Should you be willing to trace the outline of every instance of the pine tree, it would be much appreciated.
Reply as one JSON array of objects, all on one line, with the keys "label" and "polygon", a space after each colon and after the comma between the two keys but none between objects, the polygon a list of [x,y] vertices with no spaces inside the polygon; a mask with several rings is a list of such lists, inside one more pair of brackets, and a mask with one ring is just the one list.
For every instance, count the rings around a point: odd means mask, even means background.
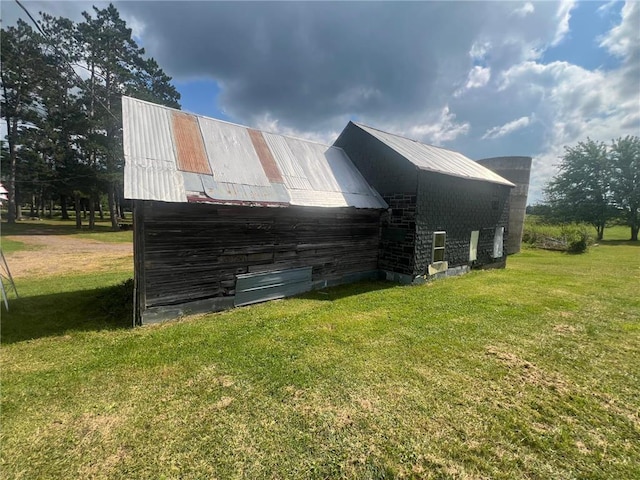
[{"label": "pine tree", "polygon": [[106,187],[111,218],[113,228],[118,229],[118,218],[116,208],[116,199],[122,189],[124,167],[123,163],[121,101],[122,94],[128,93],[138,97],[178,107],[179,94],[170,83],[170,77],[166,76],[154,60],[144,58],[144,49],[138,47],[132,36],[132,32],[111,3],[106,9],[99,9],[93,6],[94,15],[83,12],[84,21],[78,25],[79,38],[85,53],[84,61],[91,74],[82,87],[82,95],[91,125],[90,164],[95,168]]},{"label": "pine tree", "polygon": [[43,60],[40,36],[23,21],[18,20],[17,24],[1,31],[2,38],[0,60],[0,77],[2,85],[2,100],[1,105],[2,115],[7,127],[8,161],[8,169],[6,185],[8,192],[8,211],[7,222],[14,223],[19,214],[19,198],[16,182],[18,171],[18,156],[19,136],[23,130],[34,123],[38,119],[39,94]]}]

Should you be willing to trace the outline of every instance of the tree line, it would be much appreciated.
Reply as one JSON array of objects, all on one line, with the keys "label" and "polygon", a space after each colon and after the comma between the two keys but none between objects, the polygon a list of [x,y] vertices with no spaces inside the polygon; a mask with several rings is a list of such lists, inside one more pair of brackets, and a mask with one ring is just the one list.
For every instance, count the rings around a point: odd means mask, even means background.
[{"label": "tree line", "polygon": [[560,223],[573,222],[583,222],[595,227],[598,240],[602,240],[605,226],[612,221],[620,220],[630,227],[632,241],[637,241],[640,227],[640,136],[627,136],[613,140],[608,144],[588,139],[579,143],[575,146],[567,147],[559,165],[559,173],[545,186],[545,202],[530,209],[531,213],[541,215],[547,220]]},{"label": "tree line", "polygon": [[[2,94],[2,118],[7,128],[6,141],[2,141],[2,180],[8,191],[7,222],[12,223],[21,216],[21,204],[30,202],[33,208],[44,213],[45,205],[52,209],[54,201],[61,208],[62,218],[69,218],[67,209],[73,206],[77,212],[86,207],[89,213],[89,227],[93,229],[97,207],[101,214],[102,198],[106,199],[113,228],[117,229],[122,199],[124,160],[123,156],[121,98],[123,94],[180,109],[180,95],[154,58],[147,57],[115,7],[111,4],[105,8],[82,13],[83,20],[77,23],[63,17],[54,17],[41,12],[33,27],[20,19],[15,26],[2,28],[0,71]],[[81,228],[82,218],[76,213],[76,225]]]}]

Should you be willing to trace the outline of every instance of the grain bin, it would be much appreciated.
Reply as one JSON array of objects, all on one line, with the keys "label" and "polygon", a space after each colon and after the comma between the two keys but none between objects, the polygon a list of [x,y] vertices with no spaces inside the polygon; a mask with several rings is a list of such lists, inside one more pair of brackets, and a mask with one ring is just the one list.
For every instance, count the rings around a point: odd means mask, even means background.
[{"label": "grain bin", "polygon": [[513,254],[519,252],[522,238],[530,177],[532,158],[524,156],[507,156],[503,157],[496,157],[481,159],[476,162],[493,171],[516,185],[511,191],[510,197],[509,222],[507,245],[507,254]]}]

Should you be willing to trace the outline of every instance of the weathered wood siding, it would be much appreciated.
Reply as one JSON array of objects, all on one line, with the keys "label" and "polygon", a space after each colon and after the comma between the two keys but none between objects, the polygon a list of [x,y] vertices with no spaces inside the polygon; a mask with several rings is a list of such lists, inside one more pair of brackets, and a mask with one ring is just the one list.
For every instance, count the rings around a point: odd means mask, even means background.
[{"label": "weathered wood siding", "polygon": [[340,279],[351,274],[377,270],[380,212],[372,210],[314,208],[304,207],[251,207],[151,202],[138,202],[140,224],[136,225],[138,241],[145,246],[136,250],[145,260],[136,263],[143,290],[138,296],[142,308],[184,303],[206,298],[235,295],[236,274],[308,266],[313,266],[313,283],[325,281],[339,283]]}]

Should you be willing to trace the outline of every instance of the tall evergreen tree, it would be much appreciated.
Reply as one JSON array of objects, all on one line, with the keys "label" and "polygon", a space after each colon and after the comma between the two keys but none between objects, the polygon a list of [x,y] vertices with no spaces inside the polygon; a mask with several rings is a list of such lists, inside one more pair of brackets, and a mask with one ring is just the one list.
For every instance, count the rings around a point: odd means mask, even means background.
[{"label": "tall evergreen tree", "polygon": [[[132,37],[132,32],[111,3],[107,8],[84,12],[82,21],[77,24],[66,18],[57,18],[41,13],[40,25],[42,36],[20,19],[16,26],[2,30],[2,56],[0,64],[2,87],[2,116],[7,125],[7,152],[3,156],[3,176],[9,192],[9,222],[16,221],[18,184],[25,186],[25,192],[43,198],[53,194],[52,189],[59,194],[64,219],[68,199],[73,198],[78,211],[81,197],[89,199],[90,223],[93,227],[95,207],[101,195],[106,192],[113,228],[119,227],[115,200],[122,197],[123,166],[121,95],[126,94],[146,100],[178,108],[180,96],[168,77],[153,58],[147,58]],[[76,215],[77,227],[81,228],[81,217]]]},{"label": "tall evergreen tree", "polygon": [[[41,26],[51,47],[47,48],[45,57],[46,81],[43,86],[42,95],[42,103],[45,114],[40,123],[43,147],[43,152],[47,153],[52,172],[52,180],[61,202],[63,218],[68,218],[66,206],[68,199],[72,198],[79,203],[79,196],[88,196],[97,189],[96,175],[91,168],[87,168],[85,155],[89,125],[82,105],[77,94],[80,81],[75,69],[82,56],[77,41],[77,27],[71,20],[62,17],[56,18],[46,14],[41,14]],[[80,215],[76,214],[76,224],[79,229],[82,223]]]},{"label": "tall evergreen tree", "polygon": [[0,106],[7,129],[8,159],[6,178],[6,185],[8,192],[8,213],[7,222],[14,223],[19,214],[19,204],[16,186],[18,159],[19,138],[21,131],[31,125],[37,120],[38,114],[40,86],[42,82],[43,60],[40,36],[22,20],[18,20],[17,25],[1,30],[2,40],[0,47],[0,77],[2,85],[2,101]]},{"label": "tall evergreen tree", "polygon": [[132,36],[132,31],[120,17],[118,10],[111,4],[105,9],[93,8],[93,15],[83,11],[84,21],[78,25],[79,38],[85,53],[84,61],[91,74],[82,87],[82,95],[91,125],[90,162],[97,170],[107,189],[109,208],[113,229],[119,228],[116,209],[116,199],[122,188],[123,170],[121,95],[126,93],[178,107],[179,94],[170,83],[170,78],[164,74],[153,59],[144,60],[144,49],[138,47]]}]

